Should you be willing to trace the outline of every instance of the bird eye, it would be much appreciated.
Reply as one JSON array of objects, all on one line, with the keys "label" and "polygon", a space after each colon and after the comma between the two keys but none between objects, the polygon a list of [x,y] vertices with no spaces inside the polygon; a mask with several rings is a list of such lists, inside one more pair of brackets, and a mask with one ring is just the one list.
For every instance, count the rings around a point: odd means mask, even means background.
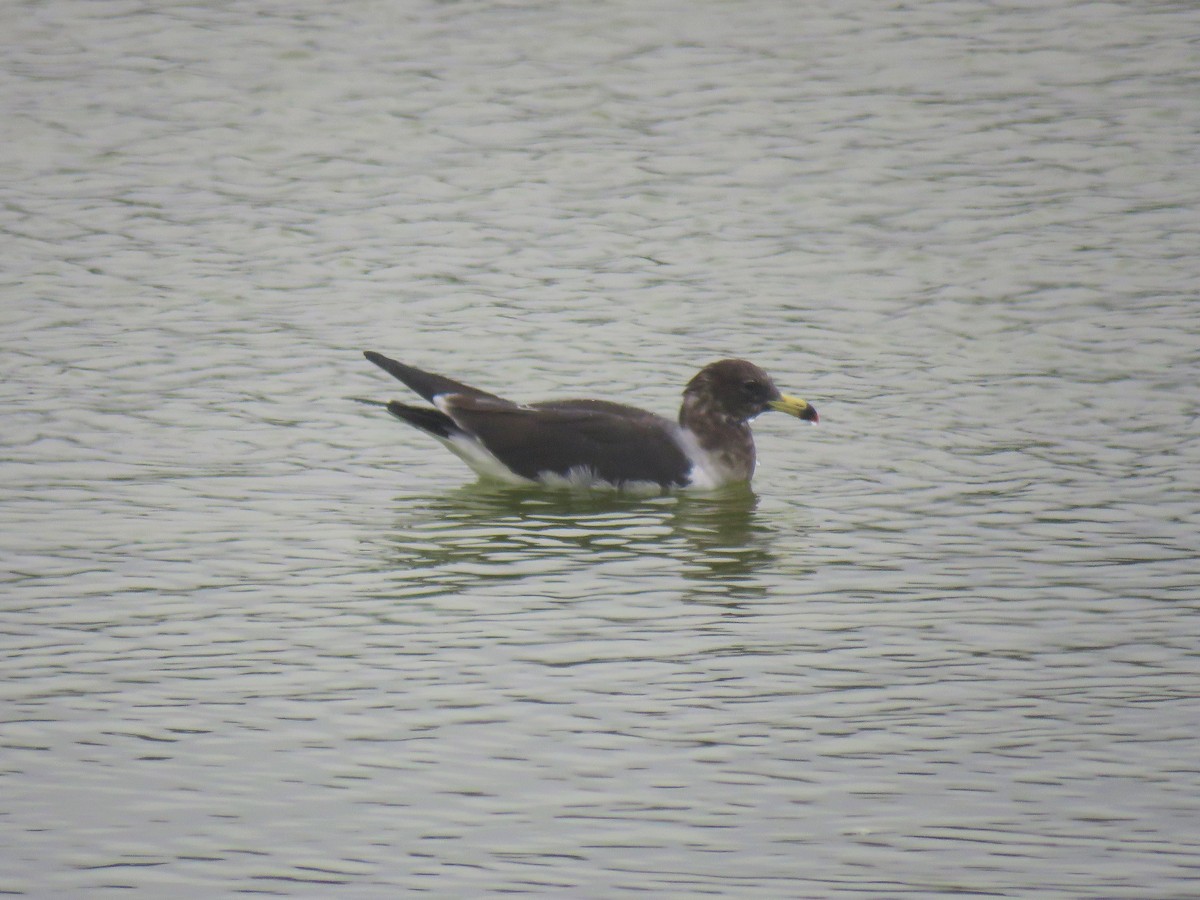
[{"label": "bird eye", "polygon": [[757,380],[751,379],[744,382],[742,386],[745,392],[749,394],[755,394],[761,391],[761,384]]}]

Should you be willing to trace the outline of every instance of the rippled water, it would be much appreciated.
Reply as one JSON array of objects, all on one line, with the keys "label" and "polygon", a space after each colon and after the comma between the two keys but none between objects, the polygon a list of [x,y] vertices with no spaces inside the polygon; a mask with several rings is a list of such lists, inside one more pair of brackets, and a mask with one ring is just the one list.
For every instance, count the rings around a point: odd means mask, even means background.
[{"label": "rippled water", "polygon": [[[557,895],[1179,897],[1200,895],[1200,576],[1200,438],[1197,431],[1200,81],[1192,4],[887,4],[377,3],[77,4],[48,0],[0,7],[4,50],[0,308],[5,337],[0,532],[6,568],[0,618],[0,892],[27,896],[478,895],[510,891]],[[348,397],[404,395],[359,355],[370,347],[522,399],[582,394],[614,397],[669,413],[694,369],[724,354],[750,357],[822,411],[820,428],[763,416],[754,493],[640,498],[489,489],[434,443]]]}]

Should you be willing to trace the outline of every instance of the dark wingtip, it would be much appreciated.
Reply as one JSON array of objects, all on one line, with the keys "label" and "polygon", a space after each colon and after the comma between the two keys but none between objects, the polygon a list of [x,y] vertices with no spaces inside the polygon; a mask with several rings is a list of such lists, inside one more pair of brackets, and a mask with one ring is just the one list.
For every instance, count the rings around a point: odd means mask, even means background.
[{"label": "dark wingtip", "polygon": [[400,363],[377,352],[368,350],[362,352],[366,359],[397,379],[407,383],[408,368]]}]

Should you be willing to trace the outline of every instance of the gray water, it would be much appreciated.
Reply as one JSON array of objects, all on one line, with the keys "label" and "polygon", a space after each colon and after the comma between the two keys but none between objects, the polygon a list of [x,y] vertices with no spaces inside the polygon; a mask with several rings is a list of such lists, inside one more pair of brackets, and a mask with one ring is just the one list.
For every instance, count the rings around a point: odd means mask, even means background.
[{"label": "gray water", "polygon": [[[0,892],[34,897],[467,896],[513,893],[570,896],[1173,898],[1200,896],[1200,392],[1200,151],[1200,13],[1192,3],[762,3],[233,2],[212,4],[42,1],[0,5],[2,417],[0,667]],[[764,415],[754,493],[643,498],[491,489],[432,441],[348,397],[404,397],[404,389],[360,358],[372,348],[521,399],[603,395],[671,414],[696,368],[723,355],[750,357],[822,412],[820,427]]]}]

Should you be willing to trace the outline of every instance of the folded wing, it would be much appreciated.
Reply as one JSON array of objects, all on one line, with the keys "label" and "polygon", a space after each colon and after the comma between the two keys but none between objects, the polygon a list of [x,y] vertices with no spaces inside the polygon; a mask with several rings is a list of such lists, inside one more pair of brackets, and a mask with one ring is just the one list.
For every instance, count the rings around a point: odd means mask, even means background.
[{"label": "folded wing", "polygon": [[438,407],[464,432],[480,441],[499,461],[524,478],[537,479],[548,474],[569,477],[586,474],[611,483],[652,482],[666,486],[687,484],[691,463],[676,439],[676,425],[660,416],[620,404],[590,400],[553,401],[523,406],[480,394],[455,394],[439,398]]}]

